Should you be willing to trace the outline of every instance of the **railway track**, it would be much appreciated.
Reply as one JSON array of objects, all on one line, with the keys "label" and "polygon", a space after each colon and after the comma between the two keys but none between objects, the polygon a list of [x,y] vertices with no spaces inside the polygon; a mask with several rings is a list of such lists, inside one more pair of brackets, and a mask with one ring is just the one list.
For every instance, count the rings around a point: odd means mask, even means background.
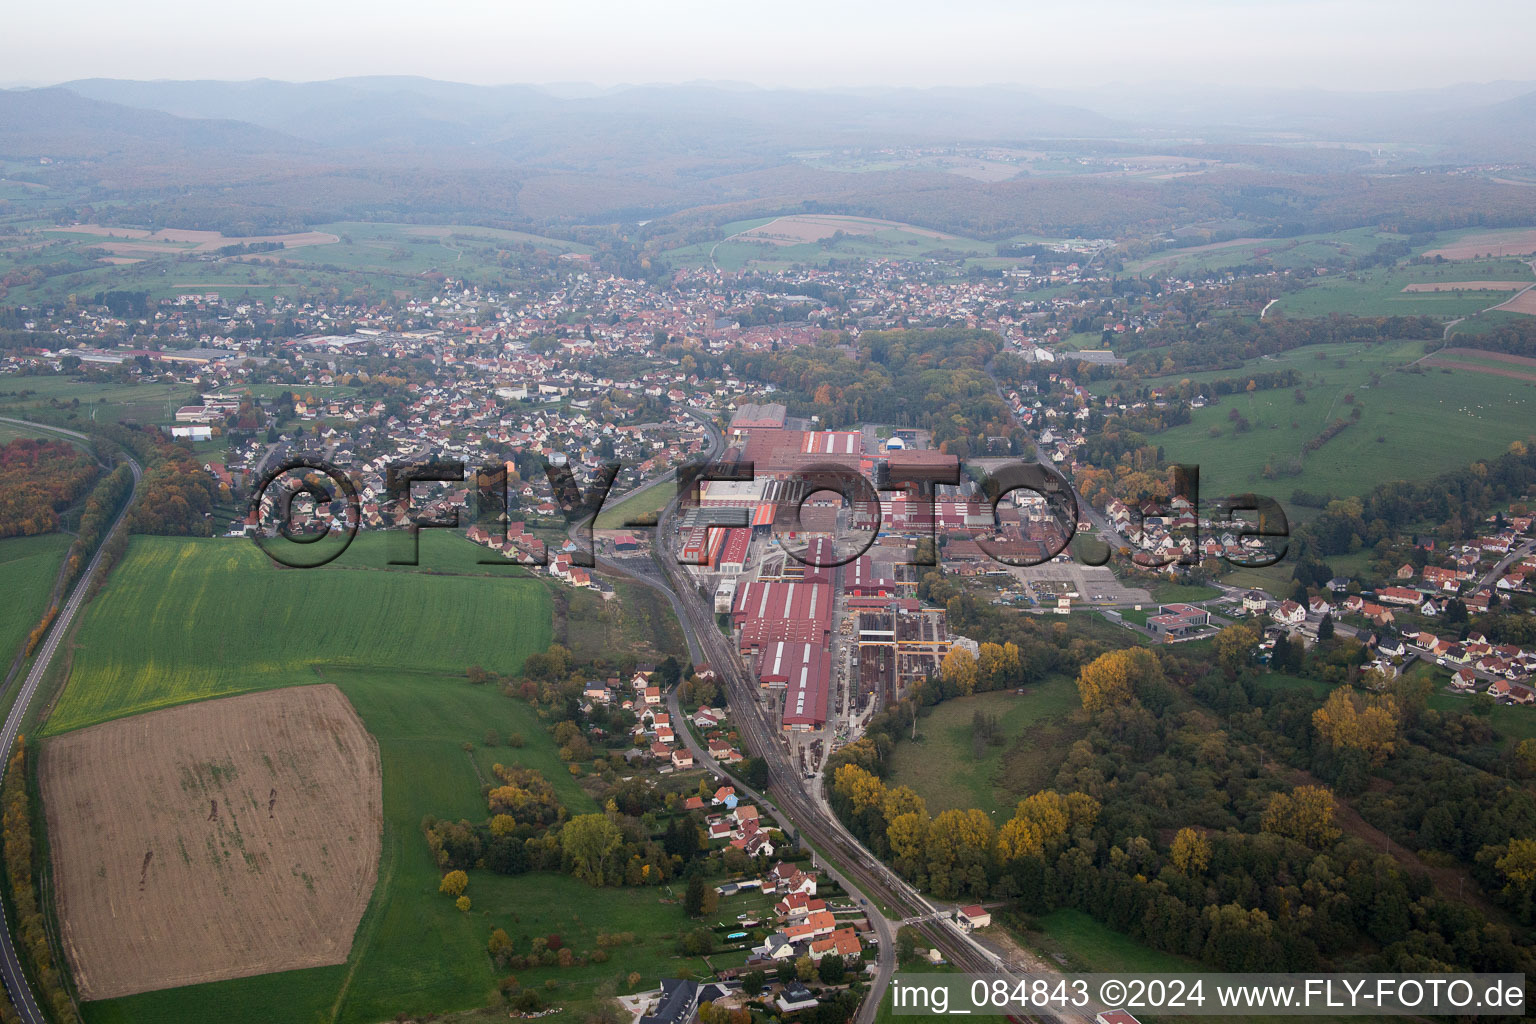
[{"label": "railway track", "polygon": [[[674,498],[659,513],[651,558],[597,559],[602,568],[616,571],[663,593],[677,612],[692,656],[707,662],[723,681],[735,724],[746,749],[766,762],[774,802],[799,833],[834,860],[836,868],[873,900],[901,914],[897,922],[907,920],[952,964],[967,973],[1008,976],[1009,965],[941,918],[951,909],[931,903],[866,849],[807,786],[758,697],[758,687],[747,675],[745,666],[717,626],[712,610],[704,605],[696,587],[676,557],[674,521],[678,502]],[[895,968],[895,949],[882,948],[879,973],[856,1019],[862,1024],[872,1023]],[[1045,1021],[1078,1024],[1094,1019],[1091,1014],[1007,1015],[1007,1019],[1024,1024]],[[712,442],[707,459],[718,457],[724,445],[716,427],[706,422]],[[870,915],[880,914],[878,906],[868,906]]]},{"label": "railway track", "polygon": [[[10,752],[32,700],[99,571],[107,543],[124,522],[140,481],[142,467],[129,456],[128,461],[134,477],[134,487],[48,631],[35,660],[11,706],[0,735],[0,744],[5,760],[0,761],[0,781],[8,766]],[[0,913],[0,978],[19,1017],[26,1024],[46,1024],[47,1018],[35,999],[4,915]],[[86,435],[49,426],[49,429],[85,440],[90,440]],[[6,418],[5,422],[34,426],[47,426]]]}]

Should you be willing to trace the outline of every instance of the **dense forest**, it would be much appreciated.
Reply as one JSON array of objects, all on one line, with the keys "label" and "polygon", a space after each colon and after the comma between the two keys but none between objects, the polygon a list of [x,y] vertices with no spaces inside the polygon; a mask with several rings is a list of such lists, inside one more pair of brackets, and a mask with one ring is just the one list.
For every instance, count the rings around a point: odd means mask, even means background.
[{"label": "dense forest", "polygon": [[[1104,653],[1078,672],[1087,733],[1071,747],[1051,787],[1029,796],[1001,826],[979,810],[951,810],[931,818],[917,793],[881,781],[888,751],[908,730],[913,708],[895,707],[834,760],[832,805],[859,837],[918,886],[943,898],[1006,899],[1024,915],[1076,907],[1150,946],[1226,970],[1529,970],[1533,859],[1536,805],[1526,781],[1536,762],[1512,779],[1480,768],[1461,752],[1489,753],[1497,740],[1484,723],[1467,715],[1439,713],[1391,694],[1367,697],[1344,687],[1322,702],[1309,691],[1280,686],[1238,658],[1211,659],[1132,649]],[[1462,899],[1445,891],[1449,878],[1466,888]]]},{"label": "dense forest", "polygon": [[0,538],[48,533],[58,528],[58,514],[79,500],[89,489],[99,474],[96,460],[87,452],[66,441],[19,438],[0,447]]}]

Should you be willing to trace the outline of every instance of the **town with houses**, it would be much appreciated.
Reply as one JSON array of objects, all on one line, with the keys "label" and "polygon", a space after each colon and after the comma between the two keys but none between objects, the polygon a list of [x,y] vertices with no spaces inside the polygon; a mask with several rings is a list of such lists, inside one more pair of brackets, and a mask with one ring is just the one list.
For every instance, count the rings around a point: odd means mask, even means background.
[{"label": "town with houses", "polygon": [[[931,544],[940,570],[988,600],[1040,615],[1094,614],[1155,644],[1207,639],[1234,622],[1255,623],[1254,661],[1267,664],[1281,641],[1305,648],[1337,635],[1357,638],[1377,686],[1421,662],[1444,672],[1444,690],[1510,704],[1536,704],[1536,653],[1465,629],[1467,616],[1531,591],[1536,555],[1531,516],[1501,515],[1469,543],[1433,545],[1385,579],[1338,577],[1305,596],[1222,582],[1223,561],[1263,556],[1265,540],[1178,497],[1164,504],[1080,499],[1077,533],[1133,557],[1080,565],[1050,496],[1018,490],[993,503],[956,455],[933,445],[928,431],[874,422],[836,429],[791,414],[772,386],[742,373],[701,374],[691,353],[775,352],[818,343],[829,330],[857,332],[921,324],[990,329],[1031,369],[1029,380],[998,386],[1019,433],[986,452],[995,462],[1035,457],[1072,481],[1102,417],[1201,407],[1214,398],[1201,393],[1094,396],[1077,375],[1125,365],[1112,351],[1116,336],[1156,325],[1148,316],[1102,317],[1101,348],[1064,350],[1065,322],[1083,311],[1059,300],[1017,301],[1018,280],[959,279],[893,261],[761,275],[750,288],[715,271],[681,271],[663,287],[624,279],[575,260],[558,287],[539,294],[500,293],[449,279],[437,294],[388,307],[196,293],[158,302],[135,319],[90,304],[26,309],[24,328],[51,342],[0,357],[0,391],[24,392],[35,375],[80,374],[126,383],[172,385],[179,395],[153,423],[187,445],[234,500],[210,513],[210,532],[238,537],[266,529],[274,503],[248,504],[252,486],[296,456],[324,459],[356,481],[362,531],[385,530],[457,511],[467,540],[570,586],[615,596],[592,559],[675,557],[708,602],[799,771],[816,780],[833,752],[857,740],[872,717],[939,673],[952,649],[977,654],[978,643],[952,629],[944,606],[922,601],[920,551]],[[745,892],[772,896],[772,908],[741,923],[766,930],[740,970],[722,973],[718,982],[806,958],[874,971],[879,940],[862,908],[800,860],[777,860],[795,845],[756,803],[723,782],[684,806],[705,816],[709,842],[767,868],[719,887],[722,911]],[[683,713],[647,670],[629,679],[591,680],[581,699],[635,714],[630,763],[664,773],[730,768],[745,756],[725,711],[705,705]],[[683,1024],[702,1003],[740,996],[721,985],[672,978],[631,1006],[640,1024]],[[482,508],[473,478],[415,487],[403,503],[389,489],[390,466],[451,461],[499,476],[502,501]],[[605,509],[640,500],[647,510],[583,535],[589,505],[573,504],[562,480],[588,495],[606,463],[617,463]],[[704,461],[727,470],[683,493],[672,520],[656,520],[679,467]],[[806,481],[831,467],[872,481],[877,500],[843,499]],[[772,997],[785,1014],[817,1005],[817,992],[783,976]],[[1209,584],[1217,597],[1160,602],[1151,596],[1160,579]],[[949,918],[965,934],[991,925],[987,907],[959,906]],[[1089,253],[1040,282],[1094,280]],[[833,309],[816,297],[836,288],[858,296]],[[324,509],[295,507],[295,526],[325,519]]]},{"label": "town with houses", "polygon": [[[451,460],[508,473],[496,521],[472,521],[469,539],[580,587],[604,588],[569,531],[573,510],[553,488],[548,468],[564,469],[584,495],[604,462],[618,464],[606,508],[706,457],[753,464],[754,480],[705,482],[677,520],[682,558],[730,622],[740,652],[778,706],[786,732],[805,734],[805,763],[858,735],[858,721],[936,669],[951,646],[972,643],[946,629],[943,609],[919,607],[914,545],[925,538],[943,545],[942,569],[1038,611],[1131,610],[1124,624],[1165,642],[1206,636],[1233,619],[1255,614],[1307,641],[1325,615],[1371,640],[1385,627],[1393,634],[1374,662],[1386,672],[1399,665],[1396,648],[1454,670],[1459,691],[1475,685],[1503,701],[1530,702],[1529,655],[1517,649],[1484,650],[1471,637],[1442,650],[1394,627],[1394,613],[1432,621],[1454,599],[1475,615],[1500,595],[1530,593],[1530,517],[1508,516],[1497,530],[1381,580],[1345,580],[1308,604],[1228,587],[1217,601],[1190,604],[1145,602],[1104,569],[1100,585],[1050,574],[1064,531],[1042,499],[1010,495],[993,511],[954,456],[928,446],[924,431],[880,427],[832,431],[789,417],[768,386],[743,376],[702,377],[688,353],[776,351],[815,343],[830,329],[852,332],[925,324],[992,330],[1037,373],[1002,392],[1028,448],[1070,477],[1079,472],[1092,425],[1107,415],[1133,416],[1200,407],[1217,397],[1191,388],[1091,393],[1074,372],[1124,364],[1112,352],[1115,336],[1157,326],[1155,313],[1098,315],[1105,344],[1097,350],[1062,349],[1067,322],[1100,304],[1056,298],[1019,301],[1020,289],[1095,282],[1102,243],[1090,241],[1039,269],[957,280],[942,264],[885,260],[757,274],[750,282],[710,269],[681,270],[660,286],[607,273],[579,255],[560,259],[561,274],[525,295],[447,279],[436,294],[385,307],[193,292],[157,301],[137,319],[88,304],[21,309],[22,327],[57,343],[5,353],[0,379],[23,391],[28,374],[65,372],[186,385],[186,403],[167,407],[159,425],[206,457],[204,468],[238,495],[296,454],[316,456],[352,475],[358,485],[362,530],[396,527],[435,509],[467,508],[474,482],[414,489],[409,507],[391,500],[386,481],[390,465]],[[1177,496],[1167,507],[1082,503],[1088,534],[1136,552],[1137,562],[1175,575],[1262,553],[1265,542],[1230,523],[1212,522]],[[802,540],[859,530],[871,511],[812,501],[794,485],[799,470],[829,464],[852,470],[880,485],[879,536],[834,571],[785,552],[775,518],[803,510]],[[643,518],[636,529],[597,531],[597,543],[609,554],[646,553],[652,540]],[[883,486],[892,476],[933,482],[931,503]],[[259,529],[258,517],[237,506],[216,531],[238,535]],[[1212,282],[1167,280],[1170,301]],[[836,291],[848,297],[834,306],[817,297]]]}]

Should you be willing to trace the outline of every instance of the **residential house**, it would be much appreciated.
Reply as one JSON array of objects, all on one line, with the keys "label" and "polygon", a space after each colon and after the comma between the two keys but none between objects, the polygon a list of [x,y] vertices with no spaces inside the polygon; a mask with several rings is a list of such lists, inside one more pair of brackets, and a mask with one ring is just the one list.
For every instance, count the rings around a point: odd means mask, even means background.
[{"label": "residential house", "polygon": [[1291,626],[1298,626],[1305,622],[1306,616],[1306,609],[1296,602],[1291,600],[1285,600],[1272,614],[1273,619],[1282,625]]},{"label": "residential house", "polygon": [[838,928],[829,936],[811,942],[808,954],[816,962],[829,955],[837,955],[848,961],[861,956],[862,946],[853,927]]}]

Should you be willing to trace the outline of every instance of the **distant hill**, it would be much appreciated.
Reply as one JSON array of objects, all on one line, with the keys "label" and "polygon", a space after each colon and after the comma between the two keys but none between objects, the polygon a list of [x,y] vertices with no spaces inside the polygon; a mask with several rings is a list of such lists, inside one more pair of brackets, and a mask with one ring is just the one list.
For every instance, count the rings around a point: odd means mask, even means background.
[{"label": "distant hill", "polygon": [[1446,111],[1438,115],[1424,128],[1430,136],[1450,147],[1456,154],[1469,158],[1477,158],[1536,164],[1536,90],[1498,103]]},{"label": "distant hill", "polygon": [[256,125],[233,120],[193,119],[87,98],[65,88],[0,91],[0,154],[25,160],[46,157],[73,159],[166,153],[245,155],[312,154],[318,146]]},{"label": "distant hill", "polygon": [[[1389,222],[1417,229],[1465,223],[1509,224],[1529,221],[1530,189],[1445,172],[1444,164],[1536,158],[1536,93],[1511,94],[1514,84],[1374,96],[1298,92],[1238,123],[1193,125],[1179,118],[1232,112],[1235,104],[1210,97],[1135,119],[1108,116],[1059,92],[1046,97],[1015,87],[929,89],[789,90],[720,82],[615,87],[480,86],[408,77],[367,77],[303,83],[87,79],[45,89],[0,91],[0,157],[54,162],[30,175],[117,204],[118,217],[250,234],[345,219],[430,220],[530,227],[649,223],[645,231],[691,245],[728,220],[785,212],[834,212],[889,218],[978,238],[1001,239],[1017,233],[1104,236],[1241,220],[1249,231],[1287,233]],[[1044,171],[1010,154],[993,163],[994,181],[946,170],[949,148],[993,148],[1046,155]],[[1169,159],[1198,161],[1189,171],[1158,173]],[[1339,142],[1382,143],[1411,142],[1406,150]],[[1442,164],[1427,176],[1401,172]]]},{"label": "distant hill", "polygon": [[526,85],[480,86],[407,77],[370,77],[306,83],[257,80],[248,82],[79,80],[61,87],[88,98],[189,117],[237,119],[327,145],[490,146],[510,156],[551,156],[566,139],[603,141],[646,152],[655,141],[715,151],[856,143],[1024,139],[1036,137],[1112,137],[1130,127],[1083,108],[1046,100],[1015,88],[934,90],[900,89],[853,91],[764,89],[731,83],[635,86],[603,91],[551,90]]}]

